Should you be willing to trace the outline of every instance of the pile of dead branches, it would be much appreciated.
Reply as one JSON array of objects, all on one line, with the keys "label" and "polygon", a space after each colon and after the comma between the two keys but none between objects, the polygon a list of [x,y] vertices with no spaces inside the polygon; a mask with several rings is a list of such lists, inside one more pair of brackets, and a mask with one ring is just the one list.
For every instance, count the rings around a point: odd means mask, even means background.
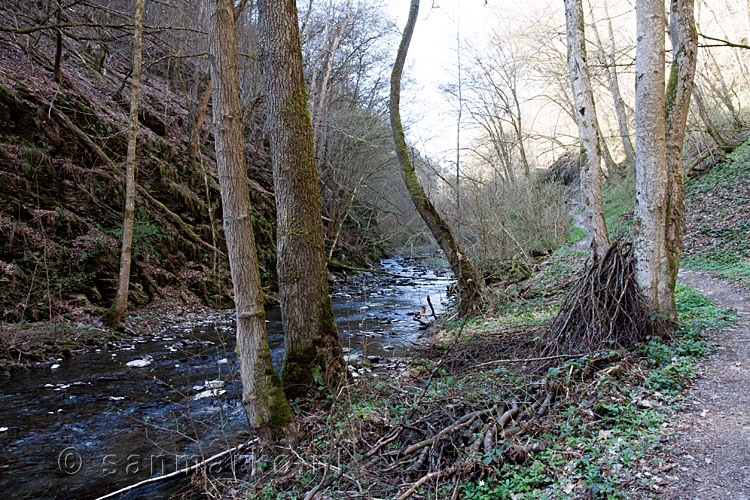
[{"label": "pile of dead branches", "polygon": [[548,355],[587,353],[607,349],[629,348],[641,341],[652,332],[651,313],[635,279],[635,259],[632,244],[628,242],[615,241],[603,257],[594,257],[587,267],[584,274],[567,295],[557,316],[550,326],[542,353]]},{"label": "pile of dead branches", "polygon": [[455,375],[479,369],[497,360],[506,359],[517,359],[522,360],[534,356],[536,351],[536,339],[544,335],[545,325],[501,325],[490,328],[485,326],[473,327],[467,327],[455,342],[450,344],[442,344],[432,341],[416,348],[414,354],[419,357],[435,360],[442,359],[444,369],[449,373]]},{"label": "pile of dead branches", "polygon": [[[462,482],[474,478],[485,477],[505,464],[522,464],[535,452],[545,450],[551,444],[540,437],[545,428],[541,423],[555,404],[556,385],[542,380],[509,381],[505,376],[476,375],[473,381],[465,380],[454,389],[434,369],[429,376],[411,376],[406,373],[389,379],[387,392],[392,405],[408,408],[396,422],[374,411],[355,418],[353,408],[343,408],[347,403],[342,398],[334,406],[343,405],[326,417],[314,412],[299,419],[300,428],[308,438],[294,447],[281,447],[271,470],[251,473],[253,484],[249,485],[237,480],[225,481],[226,491],[259,491],[270,487],[299,499],[354,498],[376,498],[404,500],[413,496],[424,498],[422,489],[440,490],[439,498],[459,498]],[[352,401],[356,404],[365,394],[359,393]],[[374,402],[376,395],[371,394],[365,398]],[[230,493],[221,498],[235,498]]]}]

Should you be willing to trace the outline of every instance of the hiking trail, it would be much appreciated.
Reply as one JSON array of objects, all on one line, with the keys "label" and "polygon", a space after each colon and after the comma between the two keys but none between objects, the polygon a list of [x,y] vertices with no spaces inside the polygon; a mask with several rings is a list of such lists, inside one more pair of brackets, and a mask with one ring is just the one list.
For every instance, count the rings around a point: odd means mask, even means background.
[{"label": "hiking trail", "polygon": [[679,281],[698,290],[720,307],[737,309],[738,321],[731,325],[709,330],[708,337],[713,352],[701,364],[702,373],[688,392],[686,406],[677,413],[669,428],[676,433],[668,441],[671,448],[670,456],[665,458],[663,470],[676,466],[667,473],[661,498],[669,500],[705,499],[730,500],[750,500],[750,291],[737,284],[718,279],[708,272],[692,270],[680,270]]}]

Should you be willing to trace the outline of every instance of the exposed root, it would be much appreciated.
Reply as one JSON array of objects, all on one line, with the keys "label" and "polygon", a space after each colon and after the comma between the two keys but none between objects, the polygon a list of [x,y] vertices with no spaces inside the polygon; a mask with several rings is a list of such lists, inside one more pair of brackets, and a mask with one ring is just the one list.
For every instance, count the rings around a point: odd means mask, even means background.
[{"label": "exposed root", "polygon": [[566,297],[557,316],[549,328],[542,354],[548,356],[563,354],[589,353],[605,349],[630,348],[643,340],[653,331],[650,311],[635,279],[635,257],[630,243],[615,241],[603,257],[594,259]]}]

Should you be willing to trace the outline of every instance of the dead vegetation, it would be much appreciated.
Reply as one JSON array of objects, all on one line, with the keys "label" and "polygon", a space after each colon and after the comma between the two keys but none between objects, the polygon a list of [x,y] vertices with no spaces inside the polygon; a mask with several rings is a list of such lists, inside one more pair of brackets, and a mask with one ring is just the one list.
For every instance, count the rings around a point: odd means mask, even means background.
[{"label": "dead vegetation", "polygon": [[547,355],[591,353],[606,349],[627,349],[644,340],[652,330],[653,314],[649,311],[644,298],[635,279],[635,257],[631,243],[615,241],[604,256],[596,257],[588,264],[585,272],[565,298],[560,308],[560,312],[551,325],[545,341],[545,346],[542,352]]},{"label": "dead vegetation", "polygon": [[[559,445],[552,434],[562,419],[561,411],[574,401],[582,401],[593,421],[598,418],[594,411],[595,394],[604,379],[626,373],[633,364],[620,353],[613,351],[569,360],[564,369],[538,374],[539,363],[532,345],[521,359],[493,359],[468,370],[465,362],[477,355],[476,342],[456,342],[438,359],[416,358],[409,370],[341,387],[337,394],[330,396],[330,408],[302,401],[296,408],[302,439],[294,446],[282,446],[253,457],[231,478],[201,475],[195,477],[194,484],[214,498],[358,498],[405,500],[409,498],[465,498],[464,488],[467,482],[489,477],[505,467],[525,464],[535,454]],[[512,340],[518,331],[494,338]],[[462,374],[450,375],[450,370],[460,370]],[[551,486],[554,480],[551,472],[547,480]]]}]

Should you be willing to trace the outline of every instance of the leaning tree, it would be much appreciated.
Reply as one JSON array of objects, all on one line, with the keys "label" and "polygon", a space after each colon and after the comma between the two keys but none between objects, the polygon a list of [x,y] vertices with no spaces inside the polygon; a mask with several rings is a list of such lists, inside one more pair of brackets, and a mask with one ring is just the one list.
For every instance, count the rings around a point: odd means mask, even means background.
[{"label": "leaning tree", "polygon": [[391,90],[389,106],[391,125],[397,156],[402,168],[403,176],[413,204],[443,251],[457,280],[460,298],[460,312],[466,314],[475,309],[481,297],[481,288],[475,271],[467,255],[459,246],[448,225],[428,198],[419,180],[410,158],[399,110],[401,79],[409,46],[414,30],[419,8],[419,0],[412,0],[408,18],[397,53],[391,76]]}]

